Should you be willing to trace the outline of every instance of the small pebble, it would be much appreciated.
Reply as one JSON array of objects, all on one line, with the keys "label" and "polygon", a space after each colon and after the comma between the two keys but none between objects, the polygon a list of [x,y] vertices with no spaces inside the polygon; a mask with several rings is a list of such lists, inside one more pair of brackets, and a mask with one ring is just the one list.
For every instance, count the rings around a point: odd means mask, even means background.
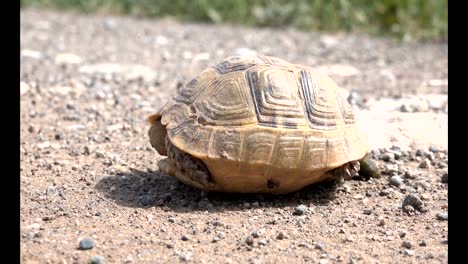
[{"label": "small pebble", "polygon": [[413,108],[411,105],[410,105],[406,103],[404,105],[403,103],[400,107],[400,111],[406,113],[410,113],[415,112],[414,106]]},{"label": "small pebble", "polygon": [[400,230],[399,236],[400,238],[404,238],[406,236],[407,232],[403,230],[401,232]]},{"label": "small pebble", "polygon": [[41,149],[49,148],[51,145],[49,141],[44,141],[46,142],[38,143],[37,146],[40,150]]},{"label": "small pebble", "polygon": [[104,264],[105,262],[105,258],[102,256],[96,255],[98,256],[94,256],[90,258],[90,263],[93,264]]},{"label": "small pebble", "polygon": [[380,196],[386,196],[390,194],[390,191],[387,189],[382,189],[379,193]]},{"label": "small pebble", "polygon": [[402,243],[402,247],[404,247],[408,249],[410,249],[414,246],[413,245],[410,241],[403,241]]},{"label": "small pebble", "polygon": [[401,151],[397,150],[390,150],[389,153],[392,153],[394,155],[394,159],[397,160],[399,160],[403,155],[403,153]]},{"label": "small pebble", "polygon": [[410,256],[414,255],[414,251],[413,250],[405,249],[403,252],[404,255]]},{"label": "small pebble", "polygon": [[214,221],[212,222],[211,222],[213,226],[218,226],[221,227],[225,225],[221,222],[219,221]]},{"label": "small pebble", "polygon": [[372,214],[372,210],[370,209],[364,209],[364,214],[367,215],[371,215]]},{"label": "small pebble", "polygon": [[261,236],[265,231],[264,229],[260,229],[258,230],[257,230],[253,232],[252,233],[252,237],[257,238]]},{"label": "small pebble", "polygon": [[304,215],[307,211],[307,206],[302,204],[300,205],[296,207],[295,206],[294,213],[292,214],[297,215]]},{"label": "small pebble", "polygon": [[448,183],[448,172],[445,172],[441,177],[441,182],[444,183]]},{"label": "small pebble", "polygon": [[402,185],[403,183],[403,179],[399,176],[394,176],[390,177],[389,181],[390,185],[392,185],[398,187]]},{"label": "small pebble", "polygon": [[426,158],[428,158],[431,162],[434,161],[435,161],[435,157],[434,153],[430,152],[426,153]]},{"label": "small pebble", "polygon": [[430,151],[434,153],[438,153],[440,150],[438,147],[434,146],[430,146],[429,148],[429,152]]},{"label": "small pebble", "polygon": [[265,239],[260,239],[258,242],[259,245],[265,246],[267,243]]},{"label": "small pebble", "polygon": [[344,191],[346,193],[350,193],[351,191],[351,187],[348,185],[344,183],[345,184],[343,184],[339,187],[338,187],[340,191]]},{"label": "small pebble", "polygon": [[300,247],[302,247],[311,248],[311,247],[308,243],[304,242],[300,242],[298,245]]},{"label": "small pebble", "polygon": [[191,238],[186,234],[184,235],[180,238],[184,241],[187,241]]},{"label": "small pebble", "polygon": [[363,199],[363,195],[359,194],[357,194],[353,196],[353,199],[357,199],[358,200]]},{"label": "small pebble", "polygon": [[394,145],[391,147],[390,148],[391,151],[396,151],[401,152],[402,150],[403,149],[398,146]]},{"label": "small pebble", "polygon": [[430,210],[426,207],[422,206],[422,207],[418,209],[419,212],[424,213],[428,212]]},{"label": "small pebble", "polygon": [[267,224],[275,225],[279,222],[278,221],[277,219],[273,219],[268,221],[267,220]]},{"label": "small pebble", "polygon": [[95,242],[93,240],[89,239],[82,239],[79,243],[79,248],[82,250],[86,250],[91,249],[95,247]]},{"label": "small pebble", "polygon": [[225,238],[225,233],[223,232],[218,232],[217,237],[221,239]]},{"label": "small pebble", "polygon": [[182,261],[189,261],[191,259],[192,253],[188,252],[184,252],[179,254],[179,259]]},{"label": "small pebble", "polygon": [[393,174],[398,173],[398,165],[394,164],[386,164],[385,167],[384,173],[388,175],[392,175]]},{"label": "small pebble", "polygon": [[55,187],[53,186],[49,186],[46,191],[47,196],[48,195],[52,195],[56,193],[57,191]]},{"label": "small pebble", "polygon": [[250,246],[252,246],[254,243],[254,241],[252,237],[250,236],[249,236],[245,239],[245,243]]},{"label": "small pebble", "polygon": [[438,220],[447,221],[448,221],[448,213],[444,212],[440,213],[438,213],[437,212],[436,217]]},{"label": "small pebble", "polygon": [[418,167],[421,168],[429,168],[431,163],[429,159],[425,158],[419,165]]},{"label": "small pebble", "polygon": [[284,239],[285,238],[285,234],[281,231],[280,231],[277,236],[276,238],[280,240]]},{"label": "small pebble", "polygon": [[423,200],[427,200],[425,201],[430,200],[430,195],[426,193],[422,193],[424,194],[421,194],[421,199]]},{"label": "small pebble", "polygon": [[130,256],[127,256],[124,262],[125,263],[132,263],[134,261],[132,256],[128,255]]},{"label": "small pebble", "polygon": [[415,171],[411,170],[406,170],[404,174],[404,178],[411,179],[415,179],[417,177],[417,173]]},{"label": "small pebble", "polygon": [[424,157],[425,155],[425,151],[421,149],[417,149],[415,155],[416,153],[416,156],[420,157]]},{"label": "small pebble", "polygon": [[54,219],[54,217],[52,216],[46,216],[42,217],[42,220],[45,221],[50,221]]},{"label": "small pebble", "polygon": [[419,246],[423,246],[423,247],[427,246],[427,244],[425,240],[422,240],[419,244]]},{"label": "small pebble", "polygon": [[413,194],[408,194],[404,199],[402,205],[402,207],[408,206],[408,205],[413,207],[414,209],[419,210],[421,209],[423,204],[421,200],[417,195]]},{"label": "small pebble", "polygon": [[325,246],[324,243],[320,242],[316,242],[318,243],[315,243],[315,249],[323,250]]},{"label": "small pebble", "polygon": [[381,226],[385,226],[386,222],[385,219],[380,219],[378,225]]},{"label": "small pebble", "polygon": [[386,162],[389,162],[395,160],[395,156],[394,153],[388,152],[386,154],[385,152],[382,156],[382,160]]},{"label": "small pebble", "polygon": [[61,133],[56,133],[54,136],[55,139],[58,140],[62,140],[63,138],[63,134]]},{"label": "small pebble", "polygon": [[415,210],[413,206],[409,205],[405,205],[403,208],[403,211],[407,213],[413,213]]},{"label": "small pebble", "polygon": [[84,154],[88,155],[94,152],[95,152],[96,148],[95,146],[91,145],[87,145],[85,146],[84,147]]}]

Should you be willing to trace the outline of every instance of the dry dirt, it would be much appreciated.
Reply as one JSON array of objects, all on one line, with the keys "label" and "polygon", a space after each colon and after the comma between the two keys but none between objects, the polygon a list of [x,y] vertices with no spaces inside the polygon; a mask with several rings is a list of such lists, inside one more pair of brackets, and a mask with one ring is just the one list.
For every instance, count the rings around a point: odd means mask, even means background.
[{"label": "dry dirt", "polygon": [[[251,29],[227,25],[185,24],[169,20],[146,20],[124,17],[81,15],[29,9],[21,11],[21,68],[20,72],[21,114],[21,191],[21,263],[30,263],[197,263],[447,263],[448,242],[447,57],[447,43],[424,43],[409,44],[358,35],[306,33],[289,30]],[[289,61],[317,67],[326,72],[341,86],[350,92],[350,100],[356,108],[373,149],[372,156],[385,174],[381,178],[368,180],[348,180],[342,187],[332,183],[315,184],[295,193],[279,196],[205,193],[186,186],[159,172],[156,163],[161,157],[149,145],[145,118],[159,108],[180,84],[187,81],[203,68],[228,55],[255,53],[280,57]],[[79,248],[80,241],[86,238],[95,242],[94,248],[86,250]],[[401,207],[407,195],[420,197],[407,199],[413,206]]]}]

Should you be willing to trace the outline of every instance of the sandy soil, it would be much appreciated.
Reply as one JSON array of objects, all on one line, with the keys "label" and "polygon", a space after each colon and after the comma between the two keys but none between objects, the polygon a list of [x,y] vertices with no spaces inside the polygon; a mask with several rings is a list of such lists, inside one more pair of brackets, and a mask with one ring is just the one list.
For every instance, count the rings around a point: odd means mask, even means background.
[{"label": "sandy soil", "polygon": [[[304,263],[447,263],[448,234],[447,65],[447,43],[406,44],[358,35],[305,33],[291,30],[251,29],[227,25],[185,24],[169,20],[146,20],[123,17],[80,15],[30,9],[21,11],[21,135],[21,202],[21,263]],[[383,171],[382,178],[366,180],[350,180],[340,187],[334,183],[315,184],[298,192],[280,196],[207,193],[191,188],[159,172],[156,162],[161,158],[149,144],[145,118],[161,107],[177,86],[189,80],[202,69],[231,54],[249,54],[257,52],[316,67],[329,74],[341,86],[348,91],[372,146],[372,156]]]}]

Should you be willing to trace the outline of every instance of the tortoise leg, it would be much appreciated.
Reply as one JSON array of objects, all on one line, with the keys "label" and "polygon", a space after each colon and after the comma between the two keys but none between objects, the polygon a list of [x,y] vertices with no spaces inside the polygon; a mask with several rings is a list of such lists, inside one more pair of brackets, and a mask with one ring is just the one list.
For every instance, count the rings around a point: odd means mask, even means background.
[{"label": "tortoise leg", "polygon": [[335,173],[337,173],[341,174],[344,178],[346,180],[352,179],[354,177],[359,176],[360,165],[359,161],[351,161],[353,162],[349,162],[340,167],[336,169]]},{"label": "tortoise leg", "polygon": [[351,179],[356,176],[359,176],[360,165],[359,161],[351,161],[339,167],[326,172],[326,178],[330,180],[337,180],[340,182]]},{"label": "tortoise leg", "polygon": [[176,178],[186,184],[200,189],[206,191],[215,191],[218,189],[216,184],[212,179],[211,175],[206,166],[202,161],[180,150],[174,146],[166,135],[165,142],[168,158],[159,161],[158,164],[160,170]]},{"label": "tortoise leg", "polygon": [[345,164],[340,167],[334,169],[327,172],[327,178],[332,179],[336,179],[340,181],[352,179],[353,177],[362,176],[366,179],[373,178],[380,178],[381,176],[380,171],[377,165],[370,159],[368,155],[365,155],[361,160],[349,162]]}]

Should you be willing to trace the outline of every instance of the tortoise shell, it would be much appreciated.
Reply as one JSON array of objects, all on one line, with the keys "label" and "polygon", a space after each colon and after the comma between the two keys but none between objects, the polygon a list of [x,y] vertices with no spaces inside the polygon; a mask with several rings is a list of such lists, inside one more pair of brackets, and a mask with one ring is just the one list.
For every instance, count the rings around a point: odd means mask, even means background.
[{"label": "tortoise shell", "polygon": [[[292,64],[278,58],[263,56],[238,56],[227,58],[202,72],[188,83],[179,88],[175,95],[159,112],[148,119],[151,126],[149,133],[151,143],[161,155],[168,155],[169,159],[159,164],[160,169],[188,184],[209,191],[286,193],[297,190],[312,183],[333,177],[328,172],[353,161],[363,158],[368,149],[365,139],[357,124],[352,109],[336,84],[328,77],[307,66]],[[199,180],[198,176],[190,175],[190,165],[181,163],[191,163],[193,170],[205,170],[207,179]]]}]

